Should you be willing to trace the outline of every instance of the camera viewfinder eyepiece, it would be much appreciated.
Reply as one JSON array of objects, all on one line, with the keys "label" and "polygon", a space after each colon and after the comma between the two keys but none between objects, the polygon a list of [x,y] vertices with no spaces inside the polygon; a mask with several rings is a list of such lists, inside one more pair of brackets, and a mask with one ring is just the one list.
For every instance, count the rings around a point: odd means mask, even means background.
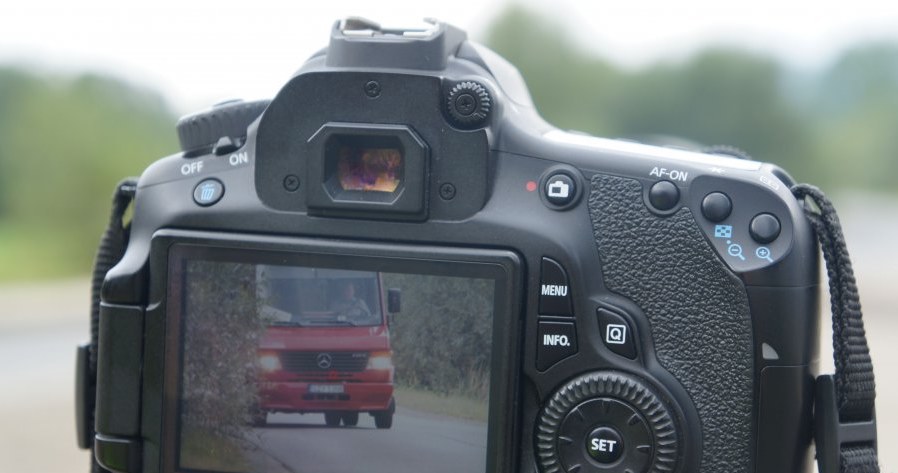
[{"label": "camera viewfinder eyepiece", "polygon": [[427,170],[428,148],[424,141],[408,127],[399,125],[329,123],[316,132],[309,141],[315,151],[309,158],[308,169],[312,184],[307,187],[307,200],[310,211],[317,214],[352,217],[378,215],[385,219],[406,220],[426,219],[426,190],[429,179]]}]

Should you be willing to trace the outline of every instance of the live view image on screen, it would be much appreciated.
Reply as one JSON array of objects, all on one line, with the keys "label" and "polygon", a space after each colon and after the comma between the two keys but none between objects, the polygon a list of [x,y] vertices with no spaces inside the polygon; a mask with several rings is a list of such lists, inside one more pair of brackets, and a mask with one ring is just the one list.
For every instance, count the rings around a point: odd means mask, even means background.
[{"label": "live view image on screen", "polygon": [[176,423],[175,470],[181,471],[332,473],[396,473],[485,472],[492,327],[496,280],[486,279],[193,260],[184,263],[181,288],[181,353]]}]

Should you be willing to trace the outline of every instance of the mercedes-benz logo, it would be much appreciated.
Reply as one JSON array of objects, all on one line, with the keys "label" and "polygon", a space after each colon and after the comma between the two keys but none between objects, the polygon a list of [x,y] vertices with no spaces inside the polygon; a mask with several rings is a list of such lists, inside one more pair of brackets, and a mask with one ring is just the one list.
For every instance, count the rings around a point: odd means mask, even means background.
[{"label": "mercedes-benz logo", "polygon": [[320,369],[329,369],[332,364],[332,357],[327,352],[318,354],[316,359],[317,365]]}]

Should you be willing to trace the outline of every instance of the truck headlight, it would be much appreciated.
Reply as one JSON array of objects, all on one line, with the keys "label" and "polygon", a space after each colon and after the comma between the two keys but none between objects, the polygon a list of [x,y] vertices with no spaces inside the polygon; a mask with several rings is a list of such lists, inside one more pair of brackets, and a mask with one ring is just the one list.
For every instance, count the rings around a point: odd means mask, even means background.
[{"label": "truck headlight", "polygon": [[392,353],[388,351],[381,352],[373,352],[369,357],[367,367],[368,370],[389,370],[393,369],[392,357]]},{"label": "truck headlight", "polygon": [[277,371],[281,369],[281,364],[278,355],[275,353],[263,353],[259,355],[258,363],[262,370],[268,372]]}]

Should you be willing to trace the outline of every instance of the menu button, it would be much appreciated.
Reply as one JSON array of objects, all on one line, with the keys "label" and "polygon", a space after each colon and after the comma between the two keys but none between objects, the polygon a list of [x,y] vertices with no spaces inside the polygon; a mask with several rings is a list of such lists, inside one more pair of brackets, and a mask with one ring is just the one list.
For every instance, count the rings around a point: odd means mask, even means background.
[{"label": "menu button", "polygon": [[554,315],[569,316],[573,315],[572,309],[569,283],[567,275],[565,271],[559,263],[549,258],[543,257],[541,263],[540,289],[539,302],[539,311],[540,315]]}]

